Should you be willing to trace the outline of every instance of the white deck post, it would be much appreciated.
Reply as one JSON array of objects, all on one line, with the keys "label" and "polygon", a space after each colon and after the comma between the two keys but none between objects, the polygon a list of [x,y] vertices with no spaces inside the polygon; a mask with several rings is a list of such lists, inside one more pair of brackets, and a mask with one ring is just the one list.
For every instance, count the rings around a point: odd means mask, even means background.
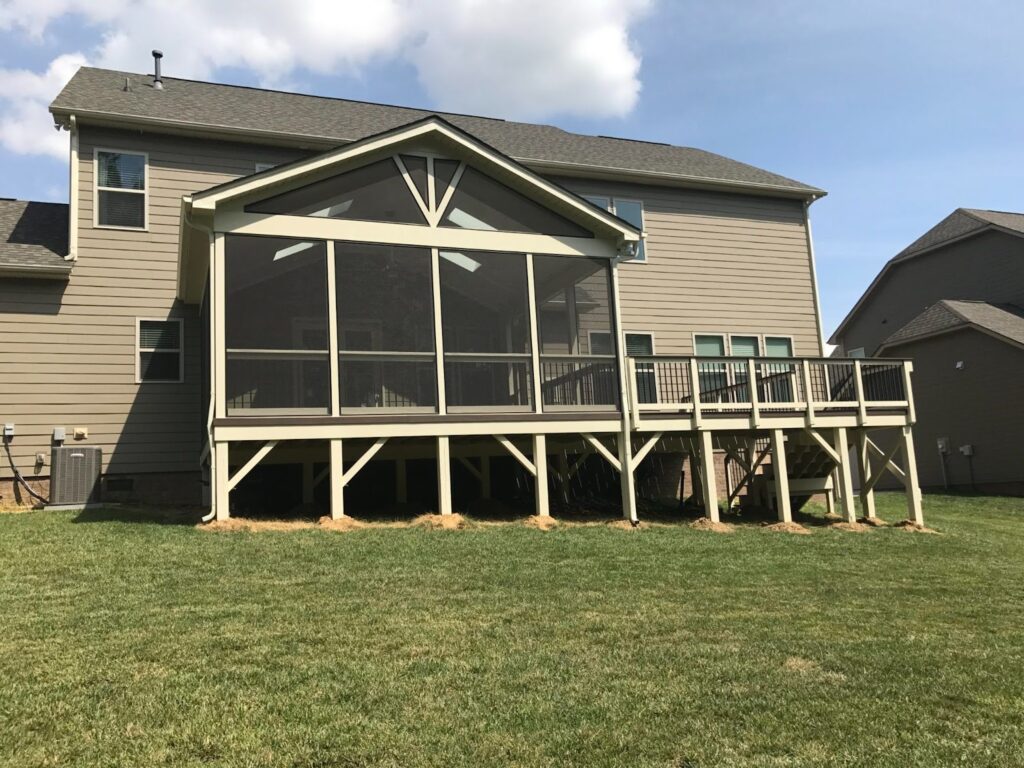
[{"label": "white deck post", "polygon": [[343,465],[343,442],[341,438],[330,440],[330,471],[329,475],[330,491],[330,517],[337,520],[345,517],[344,506],[344,489],[345,483]]},{"label": "white deck post", "polygon": [[618,454],[623,517],[634,523],[638,521],[636,502],[636,492],[632,452],[631,433],[624,421],[623,427],[618,436]]},{"label": "white deck post", "polygon": [[858,443],[857,447],[858,469],[861,487],[860,494],[861,505],[865,518],[870,520],[876,518],[876,511],[873,487],[869,486],[868,482],[872,475],[871,463],[867,431],[863,428],[858,431]]},{"label": "white deck post", "polygon": [[714,457],[712,435],[708,430],[699,432],[703,499],[705,508],[705,514],[714,522],[719,522],[720,518],[718,505],[717,488],[717,481],[714,463]]},{"label": "white deck post", "polygon": [[772,459],[775,484],[776,506],[779,520],[787,523],[792,521],[792,513],[788,477],[788,467],[785,446],[785,437],[783,431],[779,429],[772,429],[771,434]]},{"label": "white deck post", "polygon": [[834,447],[839,459],[839,463],[837,467],[837,473],[840,489],[840,504],[846,521],[852,523],[856,521],[856,513],[852,485],[852,477],[847,438],[847,431],[845,427],[837,427],[834,431]]},{"label": "white deck post", "polygon": [[905,485],[908,514],[908,519],[918,525],[923,525],[922,498],[919,483],[916,461],[916,457],[911,426],[907,425],[902,427],[903,452],[904,456]]},{"label": "white deck post", "polygon": [[406,459],[399,457],[396,461],[396,501],[400,504],[404,504],[408,501],[407,478],[407,468]]},{"label": "white deck post", "polygon": [[533,460],[536,471],[535,480],[535,489],[536,511],[537,515],[546,517],[550,515],[548,485],[548,466],[546,446],[546,435],[536,433],[533,437]]},{"label": "white deck post", "polygon": [[483,499],[491,499],[491,467],[490,456],[485,454],[480,457],[480,477],[481,495]]},{"label": "white deck post", "polygon": [[216,442],[214,446],[213,459],[213,470],[211,474],[211,480],[213,484],[212,495],[214,502],[215,516],[217,520],[226,520],[230,517],[229,494],[229,465],[228,461],[229,447],[228,442]]},{"label": "white deck post", "polygon": [[449,436],[438,436],[437,441],[438,501],[438,512],[443,515],[452,515],[451,474],[450,441]]}]

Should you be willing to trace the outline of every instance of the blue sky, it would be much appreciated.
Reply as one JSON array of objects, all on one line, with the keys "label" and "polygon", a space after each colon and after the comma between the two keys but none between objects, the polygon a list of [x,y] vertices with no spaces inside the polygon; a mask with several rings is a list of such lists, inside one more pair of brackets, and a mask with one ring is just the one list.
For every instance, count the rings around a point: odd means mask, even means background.
[{"label": "blue sky", "polygon": [[[301,26],[250,4],[250,24],[266,24],[266,40],[214,59],[174,25],[107,15],[70,0],[37,5],[0,0],[0,196],[55,200],[67,199],[67,162],[49,154],[25,154],[25,136],[47,136],[53,129],[38,105],[59,79],[41,79],[54,59],[74,52],[95,63],[149,72],[151,47],[165,49],[165,72],[231,82],[280,86],[327,95],[428,107],[487,112],[554,123],[571,130],[661,141],[711,150],[822,187],[831,194],[811,208],[825,329],[829,334],[880,268],[882,263],[958,206],[1024,211],[1024,99],[1023,4],[1011,2],[743,2],[535,2],[524,0],[485,15],[466,11],[474,0],[447,0],[434,6],[435,16],[421,22],[402,0],[382,4],[359,25],[361,37],[338,45],[349,53],[325,56],[341,32]],[[20,95],[35,88],[36,109],[18,112]],[[387,40],[400,40],[417,53],[397,52]],[[430,36],[450,16],[450,34]],[[587,8],[589,23],[577,24]],[[292,43],[278,45],[275,33]],[[22,82],[34,73],[40,81]]]}]

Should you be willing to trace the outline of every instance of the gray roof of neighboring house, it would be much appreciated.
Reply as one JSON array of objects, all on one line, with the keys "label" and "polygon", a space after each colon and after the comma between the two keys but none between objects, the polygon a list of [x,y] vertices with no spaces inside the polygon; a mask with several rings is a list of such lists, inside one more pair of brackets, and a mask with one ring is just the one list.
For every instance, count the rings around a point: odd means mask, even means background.
[{"label": "gray roof of neighboring house", "polygon": [[981,301],[943,300],[931,306],[887,338],[881,346],[888,347],[962,327],[973,326],[989,332],[1010,341],[1024,346],[1024,308],[1006,304],[993,304]]},{"label": "gray roof of neighboring house", "polygon": [[71,272],[72,262],[65,260],[68,250],[68,204],[34,202],[0,199],[0,272],[61,276]]},{"label": "gray roof of neighboring house", "polygon": [[1024,214],[1019,213],[959,208],[896,255],[891,261],[895,261],[932,248],[944,243],[993,226],[999,227],[1024,234]]},{"label": "gray roof of neighboring house", "polygon": [[951,241],[995,228],[1024,236],[1024,213],[958,208],[884,264],[881,270],[829,338],[829,343],[835,343],[850,320],[855,316],[867,297],[871,294],[894,265],[904,260],[915,257]]},{"label": "gray roof of neighboring house", "polygon": [[[164,77],[164,90],[153,89],[151,76],[83,67],[76,73],[49,107],[55,116],[74,114],[84,118],[92,115],[132,122],[149,122],[252,134],[283,139],[344,143],[374,135],[437,114],[501,152],[523,163],[549,163],[625,172],[652,173],[687,181],[769,189],[802,197],[816,197],[825,193],[815,187],[703,150],[642,141],[576,134],[552,126],[526,123],[237,86]],[[126,79],[132,84],[125,90]]]}]

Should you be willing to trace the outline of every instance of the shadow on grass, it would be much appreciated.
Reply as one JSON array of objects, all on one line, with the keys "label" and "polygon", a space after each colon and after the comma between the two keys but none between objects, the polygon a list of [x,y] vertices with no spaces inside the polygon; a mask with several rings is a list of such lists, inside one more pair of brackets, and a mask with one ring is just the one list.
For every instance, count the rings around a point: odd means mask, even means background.
[{"label": "shadow on grass", "polygon": [[197,508],[161,507],[149,507],[145,508],[109,506],[82,510],[73,519],[73,523],[99,523],[114,522],[159,525],[171,525],[192,526],[199,522],[205,511]]}]

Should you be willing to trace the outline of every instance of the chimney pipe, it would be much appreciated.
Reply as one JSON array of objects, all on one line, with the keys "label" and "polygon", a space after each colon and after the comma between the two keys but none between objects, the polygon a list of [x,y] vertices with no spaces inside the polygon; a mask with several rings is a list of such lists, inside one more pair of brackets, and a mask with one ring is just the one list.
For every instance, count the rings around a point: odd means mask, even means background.
[{"label": "chimney pipe", "polygon": [[163,90],[163,83],[161,75],[161,60],[164,54],[159,50],[153,50],[152,55],[154,59],[154,65],[155,69],[153,79],[153,87],[158,90]]}]

